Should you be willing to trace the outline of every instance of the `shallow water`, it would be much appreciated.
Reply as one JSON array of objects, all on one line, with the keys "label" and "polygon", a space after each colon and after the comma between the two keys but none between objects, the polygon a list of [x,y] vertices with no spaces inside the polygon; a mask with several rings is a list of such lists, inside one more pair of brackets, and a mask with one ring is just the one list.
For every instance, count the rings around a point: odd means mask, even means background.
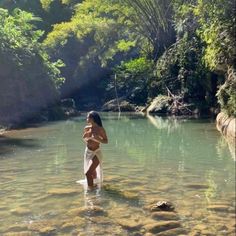
[{"label": "shallow water", "polygon": [[[109,144],[102,146],[103,154],[104,183],[102,188],[87,192],[75,181],[83,178],[83,160],[84,144],[81,137],[85,121],[85,115],[68,121],[49,123],[38,127],[8,132],[0,138],[0,235],[129,235],[235,235],[235,162],[230,153],[227,144],[216,129],[214,121],[209,120],[151,117],[147,118],[140,115],[128,114],[122,114],[120,118],[116,113],[102,114],[104,126],[108,134]],[[175,208],[175,212],[162,212],[154,213],[150,211],[151,205],[160,200],[171,202]]]}]

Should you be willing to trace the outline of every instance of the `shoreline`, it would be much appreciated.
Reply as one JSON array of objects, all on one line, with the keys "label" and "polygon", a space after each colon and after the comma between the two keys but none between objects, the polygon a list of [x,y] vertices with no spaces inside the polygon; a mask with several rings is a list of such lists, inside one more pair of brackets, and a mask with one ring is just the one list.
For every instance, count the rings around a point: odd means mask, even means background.
[{"label": "shoreline", "polygon": [[3,135],[7,130],[3,128],[1,129],[0,130],[0,135]]},{"label": "shoreline", "polygon": [[236,160],[236,154],[235,150],[236,146],[236,118],[232,117],[228,117],[225,113],[221,112],[217,115],[216,120],[216,126],[217,130],[221,133],[222,137],[224,138],[227,143],[231,154],[234,160]]},{"label": "shoreline", "polygon": [[219,132],[221,132],[222,135],[228,139],[236,139],[236,118],[232,117],[230,117],[224,113],[222,112],[221,112],[217,115],[216,120],[216,127]]},{"label": "shoreline", "polygon": [[[214,119],[216,123],[216,129],[225,137],[230,139],[235,138],[236,138],[235,128],[236,118],[230,117],[229,117],[221,111],[215,118],[215,116],[207,115],[200,116],[194,115],[178,115],[180,116],[175,115],[171,115],[160,113],[152,113],[150,114],[142,112],[138,111],[140,112],[121,112],[121,114],[134,113],[132,114],[142,115],[146,117],[152,116],[154,117],[156,116],[164,118],[188,119]],[[28,128],[31,127],[36,127],[44,124],[50,122],[65,120],[76,117],[74,116],[68,116],[67,119],[61,119],[59,118],[57,119],[39,122],[31,122],[18,125],[9,126],[9,127],[0,126],[0,135],[2,135],[7,132],[9,131]],[[84,113],[89,112],[87,111],[80,111],[78,116],[79,116]],[[99,111],[102,113],[119,113],[117,112],[109,112]]]}]

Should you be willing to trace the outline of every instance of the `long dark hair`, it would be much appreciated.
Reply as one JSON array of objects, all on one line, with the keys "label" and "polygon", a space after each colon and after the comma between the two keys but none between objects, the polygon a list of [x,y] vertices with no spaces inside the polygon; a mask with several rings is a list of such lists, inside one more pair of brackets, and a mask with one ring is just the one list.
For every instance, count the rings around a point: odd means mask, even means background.
[{"label": "long dark hair", "polygon": [[97,112],[93,111],[91,111],[88,113],[88,117],[93,119],[93,120],[98,126],[103,127],[102,122],[100,116]]}]

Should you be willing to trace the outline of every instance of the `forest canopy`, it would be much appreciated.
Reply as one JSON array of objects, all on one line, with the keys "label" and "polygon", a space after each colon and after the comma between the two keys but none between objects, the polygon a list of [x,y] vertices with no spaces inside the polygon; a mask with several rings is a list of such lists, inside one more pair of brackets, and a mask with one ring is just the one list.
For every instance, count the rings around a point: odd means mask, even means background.
[{"label": "forest canopy", "polygon": [[46,107],[56,103],[61,99],[68,98],[74,98],[78,109],[101,109],[104,103],[115,98],[115,89],[117,96],[136,106],[146,106],[157,96],[171,96],[182,104],[186,104],[188,110],[197,111],[201,114],[206,113],[212,109],[221,109],[231,116],[236,116],[236,94],[235,57],[235,2],[231,0],[103,0],[26,0],[22,1],[4,0],[0,2],[0,75],[1,91],[0,114],[12,114],[18,106],[23,108],[17,119],[21,120]]}]

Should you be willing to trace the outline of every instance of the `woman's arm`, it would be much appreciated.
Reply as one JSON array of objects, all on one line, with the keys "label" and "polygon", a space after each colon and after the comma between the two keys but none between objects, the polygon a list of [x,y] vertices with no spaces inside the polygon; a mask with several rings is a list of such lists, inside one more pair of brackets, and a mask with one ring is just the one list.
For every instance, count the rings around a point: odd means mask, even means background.
[{"label": "woman's arm", "polygon": [[[91,136],[91,132],[89,130],[91,128],[91,126],[85,126],[85,128],[84,128],[83,139],[88,138],[89,136]],[[89,135],[90,134],[90,135]]]},{"label": "woman's arm", "polygon": [[99,134],[93,136],[92,139],[95,141],[106,144],[108,143],[108,140],[105,129],[103,128],[101,128],[99,132]]}]

